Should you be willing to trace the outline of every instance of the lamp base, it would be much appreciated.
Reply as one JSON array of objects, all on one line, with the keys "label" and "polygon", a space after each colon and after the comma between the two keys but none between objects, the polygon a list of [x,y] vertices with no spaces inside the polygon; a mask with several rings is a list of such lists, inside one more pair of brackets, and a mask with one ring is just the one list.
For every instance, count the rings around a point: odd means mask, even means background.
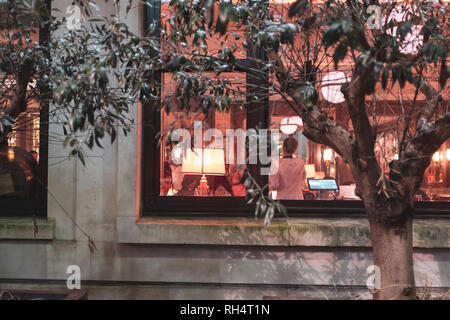
[{"label": "lamp base", "polygon": [[207,180],[205,175],[202,175],[202,177],[200,181],[200,183],[197,190],[199,196],[208,196],[208,185]]}]

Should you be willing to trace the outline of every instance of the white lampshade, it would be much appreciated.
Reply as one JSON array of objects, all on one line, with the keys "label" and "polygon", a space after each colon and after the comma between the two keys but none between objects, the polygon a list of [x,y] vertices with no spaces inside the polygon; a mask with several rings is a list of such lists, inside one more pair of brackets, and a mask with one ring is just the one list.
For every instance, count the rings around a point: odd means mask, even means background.
[{"label": "white lampshade", "polygon": [[281,121],[280,125],[280,129],[283,133],[288,134],[292,134],[297,131],[298,128],[303,126],[303,122],[301,118],[297,116],[292,117],[284,118]]},{"label": "white lampshade", "polygon": [[187,149],[184,155],[182,162],[182,167],[181,172],[187,174],[201,174],[202,172],[202,149],[200,148],[195,148],[193,149]]},{"label": "white lampshade", "polygon": [[193,149],[187,149],[186,154],[183,160],[181,172],[185,174],[195,174],[218,175],[225,175],[225,171],[224,150],[220,149],[207,149],[195,148]]},{"label": "white lampshade", "polygon": [[214,175],[225,175],[225,167],[224,154],[224,150],[220,149],[204,149],[203,161],[203,174]]},{"label": "white lampshade", "polygon": [[349,80],[343,72],[337,71],[333,71],[328,73],[323,77],[322,82],[322,86],[321,91],[324,98],[328,101],[334,103],[341,103],[345,101],[344,95],[341,91],[341,84],[348,82]]}]

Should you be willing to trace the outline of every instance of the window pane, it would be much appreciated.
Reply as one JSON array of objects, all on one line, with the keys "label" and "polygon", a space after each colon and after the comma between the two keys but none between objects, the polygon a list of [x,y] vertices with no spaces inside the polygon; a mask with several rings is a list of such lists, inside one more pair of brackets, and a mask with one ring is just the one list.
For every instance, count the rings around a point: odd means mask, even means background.
[{"label": "window pane", "polygon": [[[355,183],[350,168],[337,153],[327,147],[310,141],[302,134],[303,124],[287,102],[272,95],[269,108],[271,119],[270,130],[280,130],[278,173],[269,176],[269,184],[272,197],[281,200],[360,200],[355,194]],[[398,102],[393,101],[387,102],[377,102],[377,122],[378,132],[375,149],[375,155],[382,169],[387,175],[389,171],[389,162],[398,158],[399,132],[402,133],[402,128],[398,123],[398,117],[396,109],[400,107]],[[416,201],[450,201],[450,140],[447,140],[434,155],[430,165],[424,175],[423,182],[415,197]],[[337,104],[334,108],[323,108],[340,124],[344,124],[352,132],[351,122],[346,110]],[[283,149],[283,141],[289,137],[294,138],[298,145],[292,153]],[[373,107],[369,103],[368,112],[372,115]],[[382,108],[389,103],[389,108]],[[319,101],[322,105],[326,103]]]},{"label": "window pane", "polygon": [[[355,194],[355,183],[350,168],[339,155],[327,147],[308,140],[302,135],[303,126],[297,114],[277,91],[273,90],[270,99],[270,130],[281,130],[279,144],[280,156],[277,174],[269,175],[269,183],[272,196],[278,199],[293,200],[299,199],[342,200],[360,200]],[[293,78],[312,83],[316,88],[318,95],[318,105],[339,124],[346,128],[353,134],[353,129],[345,104],[344,96],[341,90],[341,83],[348,82],[354,62],[348,57],[340,62],[336,69],[333,62],[333,51],[320,46],[314,46],[322,39],[315,33],[321,33],[325,30],[313,29],[308,35],[308,42],[298,35],[292,45],[285,45],[279,54],[286,69],[291,73]],[[376,121],[377,136],[375,148],[375,155],[381,168],[387,175],[389,171],[389,162],[397,158],[401,137],[404,132],[405,115],[412,113],[416,116],[426,102],[426,97],[419,93],[415,109],[411,109],[411,103],[414,99],[415,87],[408,82],[403,89],[397,86],[383,90],[378,82],[374,94],[366,97],[366,107],[373,127]],[[424,175],[422,185],[416,196],[416,201],[450,201],[450,142],[446,141],[435,155]],[[274,20],[284,24],[297,18],[288,18],[288,9],[294,1],[288,0],[270,0],[270,11]],[[291,144],[298,144],[294,152],[283,152],[283,141],[292,134]],[[448,95],[444,94],[443,113],[448,112]],[[428,75],[434,88],[439,87],[434,75]],[[283,90],[277,80],[272,76],[273,87]]]},{"label": "window pane", "polygon": [[[291,108],[288,103],[282,100],[271,100],[269,109],[271,117],[270,130],[277,130],[281,133],[278,145],[279,155],[278,168],[269,177],[269,188],[272,197],[281,200],[333,200],[337,198],[347,200],[360,200],[354,194],[354,182],[348,165],[332,150],[325,146],[310,141],[302,134],[303,128],[303,122]],[[337,196],[338,188],[340,192]]]},{"label": "window pane", "polygon": [[[216,110],[208,112],[207,115],[200,111],[204,96],[191,100],[189,111],[181,108],[181,104],[176,95],[176,85],[170,74],[163,74],[163,98],[171,113],[161,112],[161,131],[164,138],[161,144],[160,165],[160,196],[213,196],[218,197],[245,196],[245,187],[240,183],[245,167],[245,147],[246,109],[239,104],[232,103],[221,112]],[[230,101],[235,101],[239,92],[245,92],[245,75],[237,73],[225,73],[220,76],[229,80],[231,88],[235,90],[236,94],[230,96]],[[213,74],[204,74],[203,76],[214,78]]]},{"label": "window pane", "polygon": [[[8,145],[0,148],[0,197],[2,208],[2,213],[13,216],[34,213],[38,213],[40,208],[39,188],[39,184],[37,180],[40,148],[40,107],[35,98],[38,94],[36,84],[37,80],[37,76],[33,76],[29,82],[26,98],[27,110],[19,115],[14,119],[14,126],[8,131],[7,144]],[[0,89],[0,110],[7,107],[10,104],[12,95],[15,89],[16,80],[14,75],[6,72],[1,75],[2,81],[2,85]],[[27,39],[24,35],[23,42],[23,47],[31,47],[39,42],[39,30],[35,27]],[[21,45],[14,41],[9,42],[4,38],[2,38],[3,53],[9,49],[5,46],[10,46],[18,51],[22,50]]]}]

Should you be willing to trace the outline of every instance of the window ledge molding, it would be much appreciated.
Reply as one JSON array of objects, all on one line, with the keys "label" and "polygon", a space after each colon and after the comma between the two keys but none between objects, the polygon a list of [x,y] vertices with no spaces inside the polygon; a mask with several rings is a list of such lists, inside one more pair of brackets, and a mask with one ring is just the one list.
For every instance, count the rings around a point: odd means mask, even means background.
[{"label": "window ledge molding", "polygon": [[[363,218],[324,218],[320,219],[304,218],[274,219],[269,227],[265,228],[262,220],[249,219],[203,218],[141,218],[136,221],[136,217],[119,217],[117,222],[118,232],[118,242],[123,243],[162,244],[226,245],[257,246],[309,246],[332,247],[371,247],[369,223]],[[414,248],[450,248],[450,219],[414,219]]]},{"label": "window ledge molding", "polygon": [[53,240],[55,232],[55,220],[51,218],[36,218],[36,222],[38,227],[38,233],[34,236],[34,220],[28,217],[26,218],[0,218],[0,240]]}]

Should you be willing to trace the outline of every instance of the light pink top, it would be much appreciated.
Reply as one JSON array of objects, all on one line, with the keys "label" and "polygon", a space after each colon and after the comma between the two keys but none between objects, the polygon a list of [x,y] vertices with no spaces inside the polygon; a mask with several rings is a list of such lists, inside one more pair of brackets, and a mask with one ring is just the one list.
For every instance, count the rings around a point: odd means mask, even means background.
[{"label": "light pink top", "polygon": [[299,158],[281,158],[278,163],[278,168],[277,172],[269,177],[269,191],[277,191],[277,196],[275,197],[279,200],[303,200],[303,189],[305,174],[305,165],[303,160]]}]

